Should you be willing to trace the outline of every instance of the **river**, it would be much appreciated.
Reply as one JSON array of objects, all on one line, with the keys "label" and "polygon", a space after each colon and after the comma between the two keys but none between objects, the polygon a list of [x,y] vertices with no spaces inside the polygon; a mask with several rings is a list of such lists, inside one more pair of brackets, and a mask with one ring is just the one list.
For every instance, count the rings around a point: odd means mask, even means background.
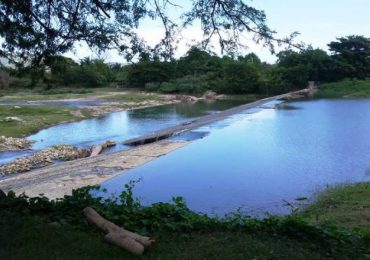
[{"label": "river", "polygon": [[370,180],[370,100],[316,100],[291,102],[279,109],[274,109],[274,103],[236,115],[223,121],[198,129],[192,133],[208,133],[204,138],[195,140],[187,146],[110,180],[102,185],[111,194],[118,194],[130,180],[142,179],[135,187],[134,194],[146,204],[158,202],[169,202],[173,196],[183,196],[189,207],[198,212],[221,215],[238,209],[247,214],[258,216],[263,215],[267,212],[271,214],[287,214],[291,210],[284,202],[296,203],[299,197],[313,198],[316,193],[332,185]]},{"label": "river", "polygon": [[[13,160],[18,157],[25,156],[35,151],[59,144],[68,144],[81,147],[88,147],[94,144],[100,144],[108,140],[112,140],[116,141],[118,145],[105,152],[110,152],[118,150],[127,149],[128,147],[122,144],[124,140],[153,132],[166,127],[173,126],[185,121],[212,113],[216,113],[245,103],[245,100],[239,100],[226,99],[222,100],[202,100],[195,103],[184,103],[145,108],[111,113],[100,118],[88,119],[70,123],[62,124],[47,128],[27,137],[28,140],[36,141],[32,147],[32,151],[10,152],[4,152],[0,153],[0,164]],[[202,137],[196,134],[188,134],[181,137],[186,140]],[[79,104],[72,103],[73,107]]]},{"label": "river", "polygon": [[[311,199],[319,192],[332,185],[370,180],[370,99],[350,99],[328,100],[323,99],[283,103],[275,101],[230,117],[226,119],[173,138],[171,139],[192,140],[191,144],[110,180],[102,185],[109,192],[105,196],[117,195],[130,180],[142,180],[135,186],[135,195],[146,204],[158,202],[169,202],[173,196],[183,196],[190,208],[203,213],[220,215],[240,209],[244,213],[260,217],[267,212],[271,214],[287,214],[292,209],[284,203],[308,203],[297,199],[304,197]],[[115,149],[128,149],[122,144],[124,140],[181,123],[187,120],[240,105],[243,101],[224,100],[220,101],[171,105],[113,113],[97,119],[91,119],[50,127],[28,137],[28,139],[37,141],[33,147],[36,151],[59,143],[88,146],[110,139],[120,143]],[[25,153],[2,153],[0,157],[0,162],[23,155]]]}]

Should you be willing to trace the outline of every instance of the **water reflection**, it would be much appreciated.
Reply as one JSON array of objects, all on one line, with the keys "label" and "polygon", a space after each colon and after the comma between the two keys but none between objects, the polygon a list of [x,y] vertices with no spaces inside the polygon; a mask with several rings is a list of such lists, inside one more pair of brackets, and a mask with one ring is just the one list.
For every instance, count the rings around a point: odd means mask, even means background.
[{"label": "water reflection", "polygon": [[[42,130],[35,134],[28,137],[27,139],[36,141],[31,149],[38,150],[58,144],[70,144],[85,147],[95,144],[101,143],[107,140],[114,140],[119,144],[107,152],[128,148],[122,144],[124,140],[155,131],[160,129],[178,124],[191,118],[197,117],[223,110],[245,103],[243,100],[219,100],[215,101],[201,101],[194,103],[182,103],[174,105],[168,105],[142,109],[112,113],[103,117],[95,119],[89,119],[76,122],[59,125]],[[17,152],[15,153],[0,153],[0,163],[4,163],[17,157],[26,155],[30,152]],[[187,139],[191,136],[187,134]]]},{"label": "water reflection", "polygon": [[283,110],[264,109],[257,113],[237,115],[227,121],[227,128],[224,121],[197,130],[208,131],[209,135],[202,139],[195,141],[187,146],[113,179],[102,185],[110,191],[118,194],[129,180],[143,178],[137,186],[134,193],[146,203],[169,201],[172,196],[183,196],[193,210],[208,213],[224,214],[242,207],[245,212],[256,215],[260,215],[267,211],[271,213],[282,214],[290,212],[290,208],[284,206],[284,200],[293,202],[300,196],[309,197],[317,191],[324,189],[327,185],[370,180],[370,176],[366,174],[370,166],[370,100],[318,100],[309,102],[294,102],[290,104],[301,109]]}]

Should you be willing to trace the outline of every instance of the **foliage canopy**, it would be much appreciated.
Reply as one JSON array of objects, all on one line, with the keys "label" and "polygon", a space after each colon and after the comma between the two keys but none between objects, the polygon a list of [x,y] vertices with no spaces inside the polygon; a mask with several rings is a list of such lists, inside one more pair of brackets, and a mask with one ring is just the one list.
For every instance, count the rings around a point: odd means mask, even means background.
[{"label": "foliage canopy", "polygon": [[[280,44],[285,43],[290,44],[294,34],[284,40],[275,38],[276,32],[267,26],[265,13],[245,3],[241,0],[199,0],[191,1],[189,8],[184,8],[179,5],[188,3],[165,0],[79,0],[71,1],[49,0],[0,0],[0,37],[4,40],[0,51],[0,55],[18,64],[36,65],[49,64],[52,57],[73,50],[77,43],[85,42],[91,48],[95,48],[100,51],[116,49],[129,60],[144,53],[148,53],[166,60],[171,59],[176,48],[176,38],[181,30],[199,22],[203,31],[203,36],[199,44],[204,49],[210,48],[211,39],[217,39],[223,51],[234,54],[243,45],[240,39],[241,33],[246,32],[251,33],[255,41],[273,49],[274,42]],[[148,47],[135,31],[143,20],[148,18],[161,21],[165,32],[164,37],[157,46],[152,49]],[[181,10],[180,19],[174,19],[168,14],[175,9]]]}]

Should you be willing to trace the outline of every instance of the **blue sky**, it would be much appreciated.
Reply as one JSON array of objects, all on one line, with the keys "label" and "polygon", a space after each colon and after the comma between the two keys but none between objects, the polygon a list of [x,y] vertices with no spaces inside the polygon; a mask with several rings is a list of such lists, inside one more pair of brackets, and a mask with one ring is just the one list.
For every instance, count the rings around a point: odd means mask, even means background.
[{"label": "blue sky", "polygon": [[256,7],[265,10],[269,25],[281,35],[286,35],[293,31],[297,31],[301,33],[299,39],[316,47],[326,49],[328,43],[338,37],[350,35],[362,35],[370,37],[370,0],[310,0],[306,1],[292,0],[256,0],[251,3]]},{"label": "blue sky", "polygon": [[[302,33],[296,40],[302,41],[315,47],[327,50],[327,43],[336,39],[336,38],[351,35],[362,35],[370,37],[370,0],[269,0],[255,0],[253,1],[243,1],[254,7],[265,11],[267,18],[267,24],[273,29],[277,31],[279,36],[286,36],[295,31]],[[139,31],[144,38],[151,44],[154,45],[162,33],[161,24],[150,21],[145,21]],[[184,33],[184,41],[179,45],[177,56],[183,55],[188,48],[186,43],[193,39],[199,39],[200,31],[195,27]],[[274,62],[276,57],[270,54],[268,50],[247,41],[251,51],[255,52],[263,61]],[[76,53],[68,55],[79,60],[85,56],[96,56],[85,47],[79,47]],[[104,53],[103,58],[113,62],[125,62],[116,52]],[[181,13],[181,10],[173,10],[173,14]],[[175,1],[181,3],[185,9],[185,1]]]}]

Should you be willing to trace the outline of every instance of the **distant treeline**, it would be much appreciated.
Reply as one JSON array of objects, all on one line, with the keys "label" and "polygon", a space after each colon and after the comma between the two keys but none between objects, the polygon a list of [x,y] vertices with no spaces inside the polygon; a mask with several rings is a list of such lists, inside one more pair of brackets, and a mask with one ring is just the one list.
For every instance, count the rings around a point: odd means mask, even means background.
[{"label": "distant treeline", "polygon": [[30,86],[40,84],[40,75],[42,74],[42,84],[47,88],[62,86],[100,87],[114,84],[127,87],[142,88],[151,91],[156,91],[168,93],[202,93],[208,90],[213,90],[218,93],[241,94],[258,93],[271,95],[305,87],[308,81],[323,83],[339,81],[345,79],[362,79],[370,77],[370,39],[362,36],[348,36],[329,43],[330,54],[320,49],[309,48],[299,51],[286,50],[277,54],[278,59],[276,64],[269,64],[261,61],[258,56],[253,53],[233,58],[225,56],[221,57],[213,55],[194,47],[189,50],[186,55],[177,60],[171,61],[161,61],[149,55],[143,55],[139,62],[131,65],[108,64],[101,60],[84,59],[78,64],[71,59],[61,56],[55,57],[50,63],[49,69],[45,71],[40,71],[36,69],[32,72],[23,73],[14,69],[11,74],[18,75],[11,85],[18,86],[25,84],[22,80],[27,79]]}]

